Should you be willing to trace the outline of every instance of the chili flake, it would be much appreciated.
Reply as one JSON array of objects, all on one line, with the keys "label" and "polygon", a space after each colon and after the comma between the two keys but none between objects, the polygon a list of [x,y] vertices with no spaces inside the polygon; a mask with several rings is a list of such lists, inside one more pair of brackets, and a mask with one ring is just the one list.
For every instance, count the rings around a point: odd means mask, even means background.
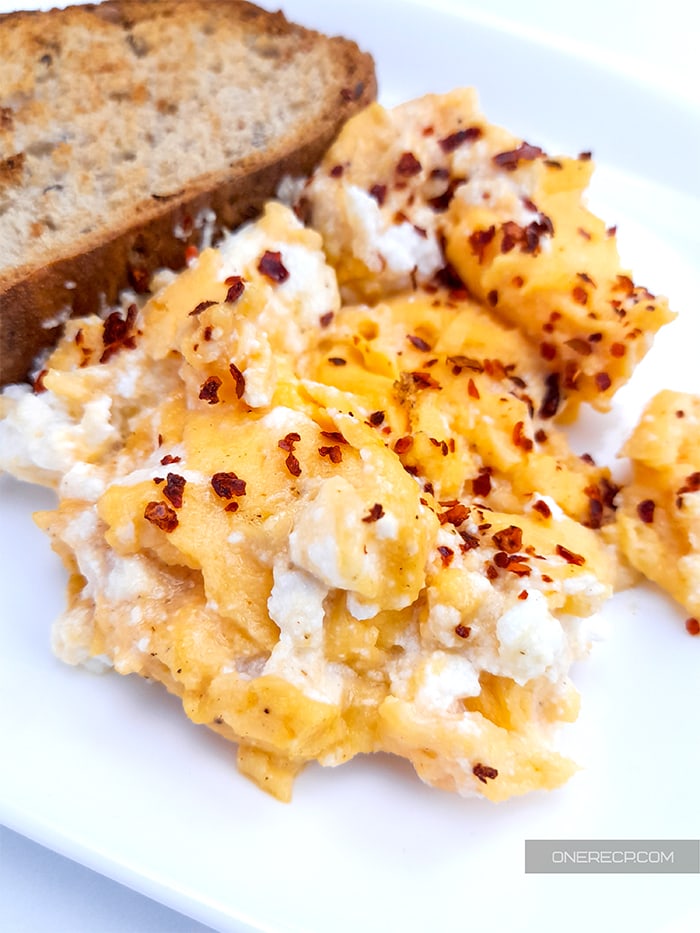
[{"label": "chili flake", "polygon": [[489,780],[495,779],[498,775],[498,771],[494,768],[480,763],[476,763],[473,768],[472,771],[479,781],[485,784]]},{"label": "chili flake", "polygon": [[471,127],[460,129],[441,139],[438,142],[443,152],[450,153],[466,142],[472,142],[480,139],[483,135],[483,131],[481,127],[477,126],[471,126]]},{"label": "chili flake", "polygon": [[218,497],[225,499],[242,496],[246,494],[246,481],[239,478],[235,472],[230,471],[228,472],[216,472],[211,478],[211,486]]},{"label": "chili flake", "polygon": [[384,509],[380,503],[375,503],[370,509],[368,515],[362,518],[362,521],[366,523],[372,523],[377,521],[384,516]]},{"label": "chili flake", "polygon": [[497,547],[510,554],[514,553],[522,547],[522,529],[516,526],[512,525],[492,535],[492,538]]},{"label": "chili flake", "polygon": [[241,276],[235,275],[229,277],[225,280],[225,284],[229,286],[225,300],[228,303],[234,303],[241,297],[245,289],[245,283]]},{"label": "chili flake", "polygon": [[258,271],[272,281],[280,285],[289,278],[289,273],[282,261],[281,254],[279,251],[271,251],[267,250],[260,259],[258,265]]},{"label": "chili flake", "polygon": [[230,374],[234,380],[236,397],[240,399],[244,395],[246,383],[244,375],[233,362],[230,362],[229,367]]},{"label": "chili flake", "polygon": [[396,167],[396,174],[405,177],[411,177],[421,172],[422,168],[421,164],[412,152],[404,152],[401,156]]},{"label": "chili flake", "polygon": [[301,475],[301,468],[298,460],[293,452],[295,444],[301,440],[300,435],[296,432],[289,432],[285,437],[278,441],[278,447],[283,450],[287,451],[288,455],[285,461],[286,466],[291,475],[297,477]]},{"label": "chili flake", "polygon": [[517,169],[520,161],[531,161],[545,154],[542,149],[524,142],[516,149],[500,153],[494,156],[493,160],[496,165],[509,171],[513,171]]},{"label": "chili flake", "polygon": [[173,531],[179,523],[177,515],[175,511],[163,502],[152,501],[147,503],[144,512],[144,518],[164,532],[169,533]]},{"label": "chili flake", "polygon": [[585,564],[585,557],[571,551],[561,544],[556,544],[556,553],[560,556],[565,559],[567,563],[579,566]]},{"label": "chili flake", "polygon": [[342,462],[342,451],[339,445],[332,445],[328,446],[322,446],[317,449],[321,457],[327,457],[332,463],[336,464]]},{"label": "chili flake", "polygon": [[695,636],[700,635],[700,622],[696,617],[691,617],[686,620],[685,625],[686,630],[690,635]]},{"label": "chili flake", "polygon": [[638,503],[637,508],[638,515],[641,521],[647,524],[654,523],[655,503],[652,499],[646,499]]},{"label": "chili flake", "polygon": [[209,405],[219,403],[218,391],[222,383],[221,379],[217,376],[212,375],[208,377],[202,385],[199,394],[199,399],[207,401]]},{"label": "chili flake", "polygon": [[186,482],[186,478],[174,473],[167,473],[166,484],[163,489],[163,494],[171,503],[176,508],[181,508],[183,503],[183,495]]},{"label": "chili flake", "polygon": [[487,496],[491,490],[491,477],[489,468],[483,468],[476,478],[472,480],[472,489],[475,496]]},{"label": "chili flake", "polygon": [[190,311],[188,316],[197,316],[210,307],[216,304],[217,302],[210,300],[205,300],[198,303],[192,311]]}]

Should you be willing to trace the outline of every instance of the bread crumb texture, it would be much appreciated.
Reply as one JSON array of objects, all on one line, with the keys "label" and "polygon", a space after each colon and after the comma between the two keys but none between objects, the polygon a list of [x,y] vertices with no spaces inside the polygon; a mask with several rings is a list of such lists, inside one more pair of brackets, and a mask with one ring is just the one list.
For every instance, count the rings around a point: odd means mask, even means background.
[{"label": "bread crumb texture", "polygon": [[165,0],[158,3],[126,2],[48,13],[11,14],[0,19],[2,50],[0,61],[0,273],[80,250],[84,238],[99,239],[133,220],[134,210],[148,216],[150,207],[217,177],[259,162],[262,153],[268,163],[285,152],[315,107],[317,120],[327,119],[326,110],[339,105],[338,90],[348,81],[349,42],[324,39],[245,3]]}]

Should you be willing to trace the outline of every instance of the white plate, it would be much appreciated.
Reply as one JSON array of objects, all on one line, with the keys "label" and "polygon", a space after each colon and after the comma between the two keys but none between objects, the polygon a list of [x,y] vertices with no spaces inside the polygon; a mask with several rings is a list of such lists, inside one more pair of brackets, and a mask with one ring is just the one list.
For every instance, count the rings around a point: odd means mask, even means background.
[{"label": "white plate", "polygon": [[[48,493],[0,479],[0,736],[0,820],[11,828],[220,930],[364,931],[564,930],[625,929],[669,932],[699,928],[697,875],[542,876],[524,874],[524,840],[532,838],[698,838],[700,831],[697,789],[700,785],[700,641],[684,632],[684,611],[648,586],[616,597],[607,608],[608,637],[574,673],[584,698],[582,715],[565,739],[584,767],[564,789],[495,806],[476,800],[464,801],[422,786],[404,763],[380,755],[333,770],[311,768],[300,777],[292,806],[277,804],[236,773],[232,747],[184,719],[177,701],[135,677],[97,676],[58,664],[49,651],[49,625],[63,605],[64,572],[30,519],[31,510],[51,504]],[[643,284],[669,295],[681,318],[666,329],[609,417],[591,416],[574,433],[576,448],[611,457],[646,399],[660,386],[700,391],[697,356],[700,345],[697,264],[700,248],[699,109],[682,89],[646,85],[632,69],[610,71],[579,46],[555,47],[534,35],[455,10],[379,0],[326,4],[289,0],[284,9],[301,22],[352,35],[376,55],[383,99],[388,103],[461,84],[477,84],[488,116],[555,152],[593,149],[600,166],[592,194],[593,206],[619,228],[623,255]]]}]

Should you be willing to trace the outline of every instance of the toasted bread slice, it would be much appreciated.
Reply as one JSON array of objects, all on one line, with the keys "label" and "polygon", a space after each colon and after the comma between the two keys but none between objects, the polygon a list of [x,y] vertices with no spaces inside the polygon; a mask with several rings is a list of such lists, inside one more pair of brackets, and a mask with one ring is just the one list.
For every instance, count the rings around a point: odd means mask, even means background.
[{"label": "toasted bread slice", "polygon": [[125,286],[145,292],[153,269],[183,267],[187,249],[256,214],[284,176],[309,173],[347,119],[377,95],[373,61],[350,40],[325,36],[288,22],[281,13],[269,13],[240,0],[117,0],[108,3],[41,12],[20,12],[0,16],[0,294],[0,384],[25,379],[37,354],[55,340],[60,320],[72,314],[85,314],[114,303]]}]

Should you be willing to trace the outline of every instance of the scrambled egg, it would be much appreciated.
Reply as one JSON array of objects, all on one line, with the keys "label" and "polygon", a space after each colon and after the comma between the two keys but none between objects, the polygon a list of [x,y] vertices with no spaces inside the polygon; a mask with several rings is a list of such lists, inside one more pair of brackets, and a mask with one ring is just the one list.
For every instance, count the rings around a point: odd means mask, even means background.
[{"label": "scrambled egg", "polygon": [[664,389],[649,402],[636,428],[621,452],[632,460],[633,479],[621,492],[617,521],[621,549],[632,566],[666,590],[695,617],[700,617],[700,397]]},{"label": "scrambled egg", "polygon": [[[309,760],[335,766],[358,754],[384,750],[409,758],[421,778],[438,787],[497,800],[563,783],[576,767],[556,750],[555,728],[576,717],[578,699],[567,672],[589,650],[589,621],[612,592],[616,559],[602,532],[613,519],[616,489],[606,469],[573,454],[552,419],[586,399],[603,407],[670,312],[618,272],[613,240],[577,201],[591,165],[585,160],[551,160],[483,121],[467,92],[387,111],[373,106],[349,124],[292,210],[280,202],[160,288],[141,310],[132,304],[103,318],[72,320],[33,387],[7,388],[1,401],[3,466],[18,476],[56,487],[61,501],[57,510],[36,515],[69,569],[68,606],[54,628],[54,649],[65,661],[134,672],[161,682],[180,697],[188,717],[237,742],[239,769],[282,800],[290,798],[294,777]],[[542,353],[543,331],[554,352]]]},{"label": "scrambled egg", "polygon": [[548,374],[547,410],[574,415],[581,400],[607,411],[611,398],[649,348],[655,332],[673,317],[666,303],[635,283],[620,266],[614,231],[587,210],[582,199],[594,166],[588,152],[575,159],[552,156],[484,120],[473,90],[457,90],[445,95],[430,95],[389,110],[374,103],[346,126],[304,194],[304,207],[313,226],[321,232],[340,281],[352,294],[371,299],[383,293],[452,279],[501,319],[517,326],[528,338]]}]

